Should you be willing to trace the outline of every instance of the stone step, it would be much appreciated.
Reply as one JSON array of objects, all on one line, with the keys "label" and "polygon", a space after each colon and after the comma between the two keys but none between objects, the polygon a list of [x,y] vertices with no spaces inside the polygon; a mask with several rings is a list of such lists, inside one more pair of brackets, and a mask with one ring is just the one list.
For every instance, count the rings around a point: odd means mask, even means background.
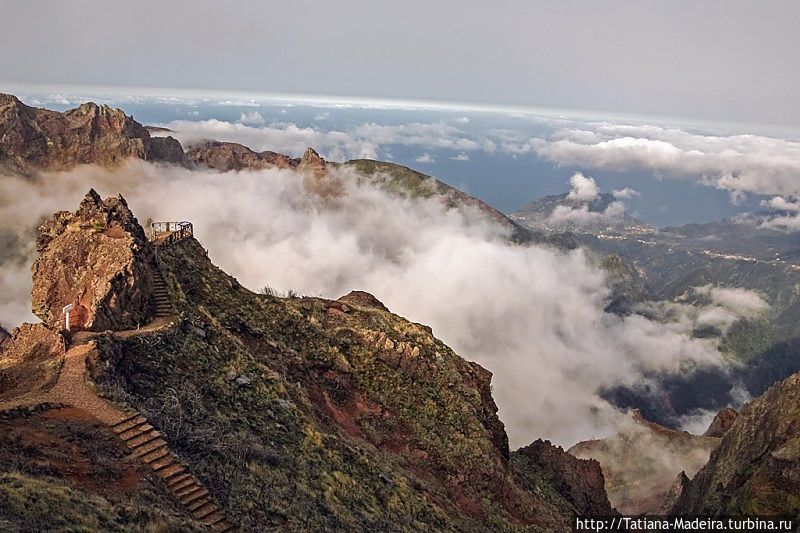
[{"label": "stone step", "polygon": [[157,472],[165,468],[167,468],[175,464],[176,464],[174,459],[171,455],[167,455],[154,461],[148,464],[153,471]]},{"label": "stone step", "polygon": [[169,449],[165,446],[162,447],[141,456],[142,461],[148,464],[152,463],[163,458],[171,458]]},{"label": "stone step", "polygon": [[171,476],[185,472],[184,466],[177,462],[173,464],[164,468],[158,470],[156,473],[162,480],[171,477]]},{"label": "stone step", "polygon": [[181,497],[182,503],[187,506],[193,505],[197,500],[204,498],[209,499],[208,497],[209,493],[207,489],[200,487],[199,486],[198,490],[192,492]]},{"label": "stone step", "polygon": [[153,430],[141,434],[141,435],[128,440],[124,443],[131,449],[134,450],[141,446],[146,444],[150,442],[155,439],[159,438],[161,435],[157,430],[153,429]]},{"label": "stone step", "polygon": [[146,421],[120,433],[118,435],[120,439],[126,442],[131,439],[149,431],[154,428]]},{"label": "stone step", "polygon": [[[224,515],[221,510],[217,509],[217,511],[213,512],[202,519],[203,522],[210,526],[213,531],[217,531],[224,530],[224,526],[219,526],[219,529],[214,528],[213,524],[217,524],[224,521]],[[224,525],[230,528],[230,526],[226,521]]]},{"label": "stone step", "polygon": [[194,478],[192,478],[192,483],[189,485],[187,485],[178,490],[173,490],[173,492],[176,496],[180,498],[189,494],[190,494],[198,489],[203,489],[202,485]]},{"label": "stone step", "polygon": [[201,520],[215,512],[218,511],[218,507],[214,503],[208,502],[201,506],[196,509],[192,510],[192,514],[196,519]]},{"label": "stone step", "polygon": [[224,516],[221,512],[218,516],[213,514],[210,516],[214,516],[217,521],[213,523],[208,523],[212,531],[216,533],[223,533],[228,531],[231,529],[231,525],[225,521]]},{"label": "stone step", "polygon": [[124,417],[119,419],[118,421],[110,425],[110,427],[112,430],[125,423],[141,415],[135,411],[127,411]]},{"label": "stone step", "polygon": [[192,475],[187,472],[176,474],[164,480],[170,490],[174,491],[179,489],[185,486],[193,481]]},{"label": "stone step", "polygon": [[207,496],[202,496],[191,502],[183,505],[192,513],[208,505],[213,505],[215,510],[217,509],[217,505]]},{"label": "stone step", "polygon": [[167,447],[167,443],[163,439],[157,438],[148,442],[138,447],[133,451],[133,457],[142,457],[156,451],[156,450]]},{"label": "stone step", "polygon": [[112,427],[112,430],[118,435],[130,429],[140,425],[148,421],[146,418],[142,416],[137,414],[119,423]]}]

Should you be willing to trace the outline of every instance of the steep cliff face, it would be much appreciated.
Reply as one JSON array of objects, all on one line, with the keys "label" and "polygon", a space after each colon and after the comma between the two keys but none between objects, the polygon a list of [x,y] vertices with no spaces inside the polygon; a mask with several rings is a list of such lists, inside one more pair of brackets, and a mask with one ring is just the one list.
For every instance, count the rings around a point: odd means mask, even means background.
[{"label": "steep cliff face", "polygon": [[75,305],[69,317],[72,329],[101,330],[134,328],[148,320],[152,313],[152,274],[149,266],[153,253],[138,222],[122,197],[102,199],[92,190],[84,199],[76,213],[60,212],[40,226],[37,244],[39,255],[33,267],[32,311],[53,330],[65,329],[63,308],[69,304]]},{"label": "steep cliff face", "polygon": [[523,485],[532,490],[543,485],[535,479],[528,481],[533,474],[538,474],[539,478],[546,480],[550,487],[563,497],[571,506],[565,513],[586,516],[611,516],[615,514],[604,489],[605,480],[599,463],[591,459],[579,459],[566,452],[560,447],[553,446],[549,441],[538,440],[533,443],[512,453],[511,460],[514,470]]},{"label": "steep cliff face", "polygon": [[775,515],[800,517],[800,374],[794,374],[745,406],[706,464],[687,485],[673,510],[674,514],[724,515]]},{"label": "steep cliff face", "polygon": [[724,408],[718,412],[709,427],[704,434],[704,436],[721,438],[728,432],[735,422],[738,416],[737,410],[730,408]]},{"label": "steep cliff face", "polygon": [[0,167],[11,171],[27,173],[39,170],[62,170],[84,163],[94,163],[106,166],[114,166],[129,158],[133,158],[174,163],[185,163],[187,159],[179,142],[171,137],[152,137],[144,127],[120,110],[91,103],[87,103],[63,113],[27,106],[12,95],[0,94]]},{"label": "steep cliff face", "polygon": [[288,156],[270,151],[256,152],[247,147],[237,143],[214,141],[206,141],[189,147],[186,152],[188,157],[203,166],[224,172],[230,171],[253,170],[259,170],[269,168],[294,168],[298,164]]},{"label": "steep cliff face", "polygon": [[60,336],[41,324],[24,324],[20,327],[15,329],[0,347],[0,404],[13,398],[26,394],[35,394],[52,386],[63,362],[64,348],[63,341]]}]

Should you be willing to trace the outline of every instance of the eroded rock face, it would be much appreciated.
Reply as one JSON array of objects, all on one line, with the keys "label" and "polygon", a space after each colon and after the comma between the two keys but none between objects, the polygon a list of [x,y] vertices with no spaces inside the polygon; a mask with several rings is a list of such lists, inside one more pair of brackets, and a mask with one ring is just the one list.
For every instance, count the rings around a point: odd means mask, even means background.
[{"label": "eroded rock face", "polygon": [[579,459],[566,452],[560,447],[553,446],[549,441],[538,440],[512,453],[512,461],[518,476],[524,480],[525,473],[534,473],[544,479],[573,506],[575,513],[579,515],[611,516],[616,513],[609,501],[604,488],[605,480],[599,463],[591,459]]},{"label": "eroded rock face", "polygon": [[9,340],[11,336],[8,331],[7,331],[3,328],[0,325],[0,354],[3,350],[4,344]]},{"label": "eroded rock face", "polygon": [[368,292],[355,290],[339,298],[338,301],[368,307],[373,307],[384,311],[388,311],[384,304],[374,296]]},{"label": "eroded rock face", "polygon": [[724,515],[729,514],[748,515],[797,516],[800,511],[800,394],[800,372],[773,386],[764,394],[743,407],[739,415],[705,465],[689,483],[673,510],[673,514]]},{"label": "eroded rock face", "polygon": [[737,410],[730,408],[725,408],[720,410],[704,434],[704,436],[721,438],[732,427],[738,416]]},{"label": "eroded rock face", "polygon": [[61,170],[85,163],[94,163],[106,166],[114,166],[129,158],[176,163],[185,163],[187,159],[179,142],[171,137],[151,137],[147,129],[120,110],[91,103],[87,103],[63,113],[27,106],[12,95],[0,94],[0,166],[18,172],[33,172],[37,170]]},{"label": "eroded rock face", "polygon": [[34,393],[49,389],[56,380],[63,360],[64,346],[61,336],[41,324],[25,324],[15,329],[5,341],[0,352],[0,403],[24,393]]},{"label": "eroded rock face", "polygon": [[247,147],[237,143],[213,141],[209,141],[187,148],[188,157],[200,164],[213,169],[225,172],[230,171],[238,171],[247,169],[256,170],[271,168],[292,168],[297,165],[289,156],[271,151],[256,152]]},{"label": "eroded rock face", "polygon": [[39,255],[33,267],[32,311],[46,324],[56,330],[65,329],[63,307],[69,304],[75,305],[70,317],[71,328],[97,331],[127,329],[146,323],[152,314],[152,274],[149,267],[152,257],[152,251],[142,228],[121,196],[103,199],[92,189],[86,196],[75,213],[63,212],[57,213],[40,227],[37,243]]}]

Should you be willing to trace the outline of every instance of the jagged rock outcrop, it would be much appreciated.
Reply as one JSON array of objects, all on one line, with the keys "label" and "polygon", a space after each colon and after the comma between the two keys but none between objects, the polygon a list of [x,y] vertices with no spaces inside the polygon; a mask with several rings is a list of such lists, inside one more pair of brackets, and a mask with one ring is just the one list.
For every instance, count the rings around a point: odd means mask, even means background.
[{"label": "jagged rock outcrop", "polygon": [[187,156],[196,162],[206,167],[225,172],[230,171],[237,171],[249,169],[258,170],[269,168],[292,168],[298,165],[289,156],[271,151],[256,152],[247,147],[237,143],[214,141],[207,141],[189,147],[186,151]]},{"label": "jagged rock outcrop", "polygon": [[187,160],[180,143],[172,137],[151,137],[147,129],[120,110],[89,102],[63,113],[27,106],[14,96],[0,93],[0,167],[11,171],[27,173],[43,170],[61,170],[85,163],[94,163],[105,166],[115,166],[130,158],[184,164]]},{"label": "jagged rock outcrop", "polygon": [[630,414],[628,424],[617,434],[604,439],[584,441],[567,450],[577,457],[596,459],[602,467],[606,483],[605,487],[611,504],[623,514],[656,514],[661,507],[679,472],[683,471],[691,475],[698,471],[708,459],[710,452],[719,444],[719,439],[693,435],[686,432],[672,430],[645,420],[637,409]]},{"label": "jagged rock outcrop", "polygon": [[4,344],[8,341],[11,337],[10,333],[1,326],[0,327],[0,353],[1,351],[2,353]]},{"label": "jagged rock outcrop", "polygon": [[689,483],[673,510],[673,514],[716,515],[765,515],[795,517],[800,515],[800,425],[800,372],[773,386],[764,394],[744,406],[733,424],[721,440],[720,444],[712,453],[708,462]]},{"label": "jagged rock outcrop", "polygon": [[18,328],[15,328],[0,350],[0,404],[15,397],[25,394],[33,394],[51,387],[57,377],[63,359],[64,345],[62,337],[42,324],[24,324]]},{"label": "jagged rock outcrop", "polygon": [[724,408],[718,412],[709,427],[703,435],[707,437],[716,437],[721,439],[733,425],[738,417],[738,413],[735,409],[729,408]]},{"label": "jagged rock outcrop", "polygon": [[384,304],[374,296],[368,292],[355,290],[339,298],[338,301],[358,305],[369,307],[373,307],[384,311],[388,311]]},{"label": "jagged rock outcrop", "polygon": [[323,175],[327,172],[326,162],[314,149],[309,147],[304,153],[297,168],[301,171],[305,172],[309,172],[317,176]]},{"label": "jagged rock outcrop", "polygon": [[599,463],[591,459],[579,459],[564,451],[561,447],[554,446],[548,441],[538,440],[529,445],[513,452],[511,461],[517,475],[523,483],[532,485],[530,489],[535,490],[535,483],[528,482],[528,478],[533,472],[538,474],[537,480],[544,479],[571,504],[576,514],[584,516],[611,516],[616,514],[610,503],[604,488],[605,480]]},{"label": "jagged rock outcrop", "polygon": [[668,492],[661,506],[656,514],[662,516],[669,516],[672,512],[677,502],[683,494],[690,481],[685,472],[681,471]]},{"label": "jagged rock outcrop", "polygon": [[153,311],[151,262],[153,253],[142,229],[122,196],[103,199],[92,189],[84,198],[77,212],[60,212],[40,226],[37,244],[39,255],[33,266],[32,311],[51,328],[58,330],[65,328],[63,307],[69,304],[75,305],[70,317],[71,328],[76,329],[101,330],[134,328],[147,322]]}]

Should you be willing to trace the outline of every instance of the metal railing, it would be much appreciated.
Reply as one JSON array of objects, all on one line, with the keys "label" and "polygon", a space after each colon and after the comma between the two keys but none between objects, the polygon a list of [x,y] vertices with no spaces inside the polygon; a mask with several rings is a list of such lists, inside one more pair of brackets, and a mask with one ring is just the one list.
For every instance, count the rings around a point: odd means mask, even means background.
[{"label": "metal railing", "polygon": [[193,237],[193,226],[191,222],[185,221],[179,222],[155,222],[151,223],[152,239],[155,242],[170,244],[189,237]]}]

